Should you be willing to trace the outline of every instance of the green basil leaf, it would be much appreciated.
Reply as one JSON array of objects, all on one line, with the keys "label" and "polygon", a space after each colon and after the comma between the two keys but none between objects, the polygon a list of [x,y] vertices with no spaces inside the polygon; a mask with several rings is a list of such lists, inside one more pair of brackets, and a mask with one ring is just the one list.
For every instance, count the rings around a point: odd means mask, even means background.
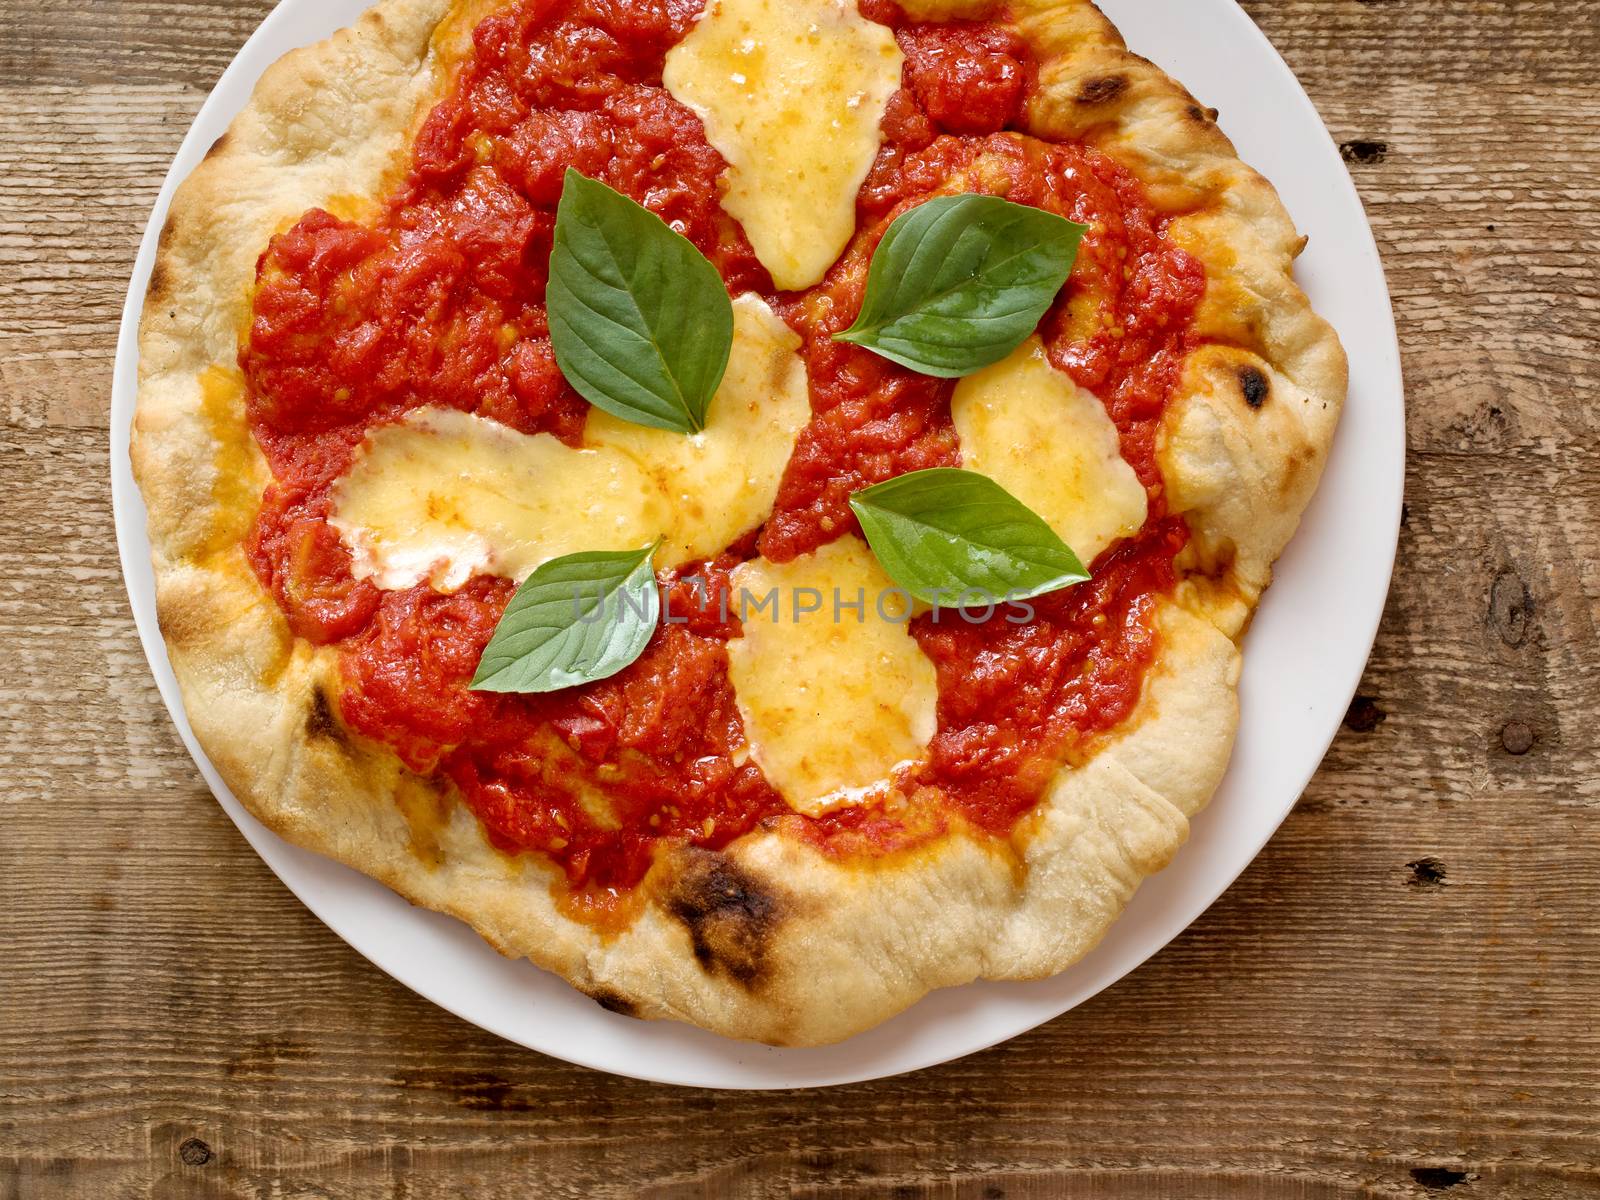
[{"label": "green basil leaf", "polygon": [[716,268],[687,240],[650,211],[603,184],[568,168],[557,212],[547,294],[550,336],[558,366],[572,386],[594,406],[630,422],[689,434],[703,428],[708,405],[725,371],[733,336],[732,305]]},{"label": "green basil leaf", "polygon": [[1026,599],[1091,578],[1080,561],[1045,521],[986,475],[954,468],[935,468],[903,474],[854,493],[849,500],[874,555],[896,584],[919,599],[942,607],[968,603],[975,592],[981,604]]},{"label": "green basil leaf", "polygon": [[483,652],[470,688],[482,691],[527,693],[548,692],[609,677],[639,658],[659,619],[660,598],[650,561],[656,544],[638,550],[573,553],[540,565],[517,589]]},{"label": "green basil leaf", "polygon": [[855,343],[923,374],[949,378],[964,376],[1004,358],[1034,331],[1070,273],[1085,227],[1045,211],[986,195],[965,194],[929,199],[894,220],[873,255],[861,310],[854,324],[834,339]]}]

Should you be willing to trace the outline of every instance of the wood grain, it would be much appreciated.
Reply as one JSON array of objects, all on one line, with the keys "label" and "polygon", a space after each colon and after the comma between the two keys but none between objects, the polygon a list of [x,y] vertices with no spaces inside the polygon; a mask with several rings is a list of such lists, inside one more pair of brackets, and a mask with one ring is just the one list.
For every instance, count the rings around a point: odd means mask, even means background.
[{"label": "wood grain", "polygon": [[0,1122],[0,1197],[497,1197],[1134,1198],[1576,1197],[1600,1195],[1600,351],[1597,213],[1600,209],[1600,4],[1590,0],[1251,0],[1246,6],[1301,76],[1345,150],[1379,236],[1400,326],[1409,390],[1408,510],[1387,618],[1348,725],[1286,826],[1236,886],[1166,952],[1090,1004],[998,1049],[910,1077],[836,1090],[764,1095],[676,1090],[609,1078],[519,1050],[434,1009],[367,965],[298,904],[251,852],[206,793],[162,711],[132,630],[112,540],[105,425],[117,318],[137,239],[167,163],[205,91],[269,5],[201,0],[0,1],[0,463],[6,490],[0,540]]}]

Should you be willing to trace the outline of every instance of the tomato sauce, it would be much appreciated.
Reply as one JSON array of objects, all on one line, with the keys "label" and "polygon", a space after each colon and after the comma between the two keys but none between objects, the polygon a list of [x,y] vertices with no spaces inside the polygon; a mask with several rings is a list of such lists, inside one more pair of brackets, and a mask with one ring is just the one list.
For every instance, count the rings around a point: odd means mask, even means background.
[{"label": "tomato sauce", "polygon": [[[1131,712],[1155,647],[1152,612],[1186,532],[1164,514],[1153,435],[1190,339],[1189,319],[1205,283],[1199,265],[1171,244],[1133,177],[1099,151],[1012,134],[1036,71],[1024,44],[996,23],[910,23],[889,0],[864,0],[862,12],[893,27],[905,56],[904,83],[883,119],[885,142],[859,196],[860,232],[824,281],[806,292],[777,294],[740,228],[716,202],[723,163],[695,116],[660,86],[663,58],[697,16],[702,0],[526,0],[481,22],[467,58],[419,131],[405,180],[365,223],[314,210],[271,242],[261,258],[249,332],[241,349],[250,424],[273,472],[246,550],[298,636],[340,649],[342,718],[353,729],[393,748],[411,770],[452,782],[501,850],[549,854],[582,896],[615,898],[640,880],[664,840],[719,847],[759,825],[778,826],[842,854],[879,853],[939,835],[953,813],[999,836],[1034,805],[1060,759]],[[769,522],[712,563],[661,575],[669,614],[638,662],[608,680],[547,695],[479,694],[466,686],[514,585],[485,575],[446,595],[426,585],[388,593],[354,577],[351,556],[328,522],[332,491],[369,429],[423,404],[448,405],[578,445],[587,407],[560,375],[550,347],[543,293],[561,178],[569,165],[635,198],[687,236],[718,268],[731,294],[761,292],[799,334],[811,379],[812,419],[798,439]],[[939,675],[939,726],[928,759],[887,801],[813,819],[793,813],[746,755],[725,645],[741,631],[722,603],[732,568],[758,551],[782,562],[857,530],[846,501],[853,490],[906,471],[961,462],[948,406],[952,387],[831,339],[857,312],[873,247],[899,212],[952,187],[1005,195],[1089,225],[1072,278],[1041,327],[1052,362],[1103,399],[1152,502],[1146,530],[1101,557],[1092,582],[1038,600],[1030,623],[920,617],[911,629]]]}]

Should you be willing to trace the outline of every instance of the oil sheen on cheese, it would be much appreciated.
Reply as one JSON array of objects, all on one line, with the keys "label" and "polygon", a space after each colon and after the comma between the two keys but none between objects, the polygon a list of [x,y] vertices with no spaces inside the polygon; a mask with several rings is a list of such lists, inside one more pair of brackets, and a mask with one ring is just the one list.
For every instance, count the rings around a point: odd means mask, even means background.
[{"label": "oil sheen on cheese", "polygon": [[1099,400],[1049,363],[1038,337],[1031,337],[1004,360],[961,380],[952,397],[952,416],[959,439],[963,466],[989,476],[1041,517],[1087,565],[1114,541],[1139,531],[1147,516],[1147,495],[1132,468],[1121,456],[1118,432]]},{"label": "oil sheen on cheese", "polygon": [[729,671],[752,757],[792,808],[813,814],[842,803],[858,802],[899,765],[920,758],[936,728],[936,671],[910,634],[905,615],[910,606],[859,538],[848,535],[783,565],[758,557],[733,571],[733,602],[742,604],[743,636],[728,642]]},{"label": "oil sheen on cheese", "polygon": [[710,0],[694,28],[666,57],[663,80],[670,93],[701,116],[709,143],[728,161],[722,206],[741,223],[755,252],[781,290],[800,289],[818,282],[849,241],[856,226],[855,197],[881,144],[880,123],[889,100],[900,85],[902,56],[889,28],[861,17],[854,0]]},{"label": "oil sheen on cheese", "polygon": [[767,517],[798,431],[810,417],[809,398],[798,338],[755,294],[734,300],[735,333],[727,371],[710,407],[705,430],[693,436],[639,427],[593,410],[586,425],[583,449],[572,449],[549,434],[522,434],[494,421],[452,409],[425,407],[372,432],[348,475],[336,485],[331,522],[353,553],[355,575],[390,590],[428,581],[441,590],[456,589],[477,572],[521,579],[547,559],[585,550],[636,548],[662,537],[656,563],[666,565],[713,556]]}]

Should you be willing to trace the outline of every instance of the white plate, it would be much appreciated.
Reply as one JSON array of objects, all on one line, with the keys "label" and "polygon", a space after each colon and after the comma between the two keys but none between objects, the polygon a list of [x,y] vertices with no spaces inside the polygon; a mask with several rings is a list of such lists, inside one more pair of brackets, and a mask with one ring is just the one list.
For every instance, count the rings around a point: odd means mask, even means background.
[{"label": "white plate", "polygon": [[748,1088],[830,1085],[881,1077],[946,1061],[1008,1039],[1079,1004],[1142,963],[1194,920],[1243,871],[1287,814],[1321,760],[1356,688],[1382,612],[1396,546],[1403,482],[1403,401],[1396,335],[1380,262],[1356,192],[1312,104],[1278,55],[1233,0],[1100,0],[1133,49],[1154,60],[1213,107],[1244,158],[1274,181],[1309,245],[1297,272],[1319,311],[1337,327],[1352,361],[1349,400],[1322,486],[1248,634],[1242,685],[1242,724],[1228,776],[1173,865],[1146,883],[1096,951],[1062,975],[1035,983],[976,983],[935,993],[899,1017],[836,1048],[776,1049],[728,1040],[678,1023],[634,1021],[605,1011],[554,976],[497,955],[462,923],[415,908],[365,876],[283,842],[250,817],[228,791],[192,737],[156,623],[144,508],[129,471],[128,444],[136,387],[138,321],[159,234],[173,191],[243,106],[262,70],[291,48],[317,41],[358,17],[368,0],[282,0],[224,73],[182,144],[156,203],[136,262],[120,331],[111,415],[113,497],[122,562],[139,631],[162,695],[185,742],[219,801],[257,852],[299,898],[350,945],[406,986],[469,1021],[531,1049],[616,1074],[685,1085]]}]

